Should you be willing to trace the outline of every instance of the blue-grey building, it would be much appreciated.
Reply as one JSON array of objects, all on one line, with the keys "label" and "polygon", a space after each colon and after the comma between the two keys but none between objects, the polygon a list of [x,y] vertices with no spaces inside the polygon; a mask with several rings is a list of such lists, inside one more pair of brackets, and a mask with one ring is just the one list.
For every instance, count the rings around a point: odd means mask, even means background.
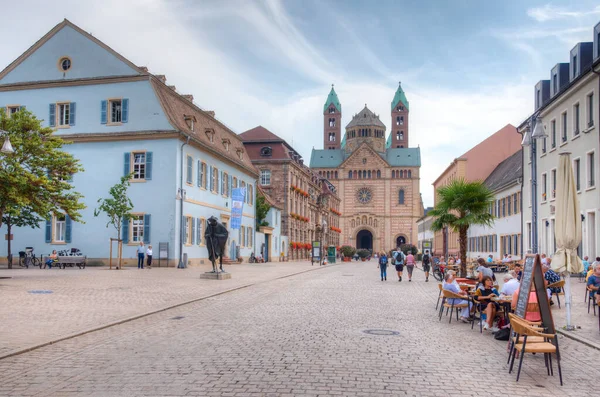
[{"label": "blue-grey building", "polygon": [[[213,112],[203,110],[194,104],[192,95],[181,95],[171,86],[166,85],[166,77],[149,73],[147,68],[137,66],[94,37],[65,19],[55,27],[0,73],[0,107],[9,114],[24,106],[64,138],[74,143],[65,148],[82,162],[85,172],[74,175],[72,182],[76,190],[84,195],[87,207],[83,212],[84,223],[73,222],[66,216],[57,214],[36,229],[13,229],[13,251],[21,250],[26,246],[33,246],[37,254],[73,247],[78,248],[92,260],[105,262],[109,255],[109,237],[116,237],[115,228],[106,228],[106,216],[94,217],[93,213],[99,198],[108,196],[109,188],[123,176],[132,173],[130,196],[133,202],[135,217],[123,225],[123,256],[132,264],[135,260],[135,250],[140,241],[153,245],[155,266],[159,256],[159,243],[168,243],[168,261],[161,259],[161,266],[176,266],[186,253],[190,264],[204,263],[208,255],[203,236],[206,219],[213,215],[229,227],[231,219],[231,190],[236,187],[247,187],[241,230],[231,230],[228,245],[229,256],[248,257],[253,250],[255,214],[255,182],[258,176],[238,136],[216,118]],[[0,247],[0,256],[6,257],[6,245]],[[4,236],[7,228],[3,226],[0,232]]]}]

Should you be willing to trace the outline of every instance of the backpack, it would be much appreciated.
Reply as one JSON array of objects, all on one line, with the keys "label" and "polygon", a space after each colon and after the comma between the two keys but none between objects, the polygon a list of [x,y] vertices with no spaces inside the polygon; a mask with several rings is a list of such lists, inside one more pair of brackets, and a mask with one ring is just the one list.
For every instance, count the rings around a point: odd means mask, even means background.
[{"label": "backpack", "polygon": [[388,261],[387,257],[385,256],[383,256],[379,258],[379,264],[382,265],[387,265]]},{"label": "backpack", "polygon": [[405,256],[402,251],[396,251],[394,254],[395,264],[398,265],[402,265],[404,264]]},{"label": "backpack", "polygon": [[422,259],[423,264],[429,265],[428,264],[430,263],[430,259],[428,254],[425,254]]}]

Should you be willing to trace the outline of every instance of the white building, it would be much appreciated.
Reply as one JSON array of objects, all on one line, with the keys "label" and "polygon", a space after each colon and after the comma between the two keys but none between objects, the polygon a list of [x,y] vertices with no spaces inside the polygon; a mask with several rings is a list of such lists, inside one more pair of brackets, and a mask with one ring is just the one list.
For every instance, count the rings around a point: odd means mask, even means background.
[{"label": "white building", "polygon": [[[569,63],[559,63],[551,71],[550,80],[541,80],[535,87],[535,115],[540,117],[548,137],[537,141],[538,231],[538,252],[550,254],[556,251],[556,244],[554,239],[556,202],[557,177],[559,162],[559,153],[570,152],[582,219],[582,244],[578,250],[580,256],[600,256],[600,245],[598,219],[600,207],[600,195],[597,185],[599,140],[600,36],[600,23],[594,27],[594,42],[579,43],[571,50]],[[525,249],[533,248],[532,234],[531,189],[531,147],[524,147],[524,176],[523,199],[524,207],[523,220]],[[519,131],[523,134],[530,120],[519,126]]]},{"label": "white building", "polygon": [[257,226],[256,239],[254,249],[254,253],[256,257],[261,256],[267,262],[274,262],[286,260],[287,256],[288,241],[287,236],[281,236],[282,229],[281,225],[282,213],[282,209],[258,186],[258,194],[262,194],[267,202],[271,207],[268,212],[263,221],[265,225]]},{"label": "white building", "polygon": [[433,217],[427,215],[428,211],[432,209],[432,207],[428,207],[424,212],[424,216],[417,220],[418,236],[418,247],[419,252],[424,253],[427,249],[431,254],[433,251],[434,233],[431,229],[431,225],[433,222]]},{"label": "white building", "polygon": [[473,225],[468,230],[468,258],[486,257],[491,254],[495,260],[501,259],[506,254],[512,255],[512,259],[520,259],[523,253],[521,234],[521,217],[522,213],[521,194],[522,168],[522,152],[518,151],[498,165],[485,181],[485,185],[494,193],[495,201],[490,211],[494,217],[493,225],[489,227]]}]

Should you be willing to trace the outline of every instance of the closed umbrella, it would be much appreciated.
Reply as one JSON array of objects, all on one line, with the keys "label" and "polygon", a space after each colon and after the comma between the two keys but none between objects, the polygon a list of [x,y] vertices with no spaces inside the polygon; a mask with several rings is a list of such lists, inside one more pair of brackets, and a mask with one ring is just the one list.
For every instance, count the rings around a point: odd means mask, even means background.
[{"label": "closed umbrella", "polygon": [[561,153],[559,161],[558,177],[556,189],[556,211],[555,236],[557,249],[553,256],[551,264],[553,270],[558,273],[562,273],[565,279],[565,300],[567,324],[567,329],[571,330],[575,328],[571,325],[571,300],[570,273],[580,273],[583,269],[582,261],[577,255],[577,248],[581,242],[582,237],[581,228],[581,218],[570,157],[570,153]]}]

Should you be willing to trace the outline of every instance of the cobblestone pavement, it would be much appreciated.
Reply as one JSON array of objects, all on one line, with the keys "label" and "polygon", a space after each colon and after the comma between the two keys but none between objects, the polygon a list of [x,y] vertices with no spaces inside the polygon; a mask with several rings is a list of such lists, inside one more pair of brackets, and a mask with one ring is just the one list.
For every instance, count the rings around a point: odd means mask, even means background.
[{"label": "cobblestone pavement", "polygon": [[306,261],[278,263],[234,265],[224,268],[233,274],[231,279],[218,281],[199,279],[201,273],[210,270],[209,266],[183,269],[167,268],[138,269],[130,268],[120,271],[105,268],[69,269],[0,269],[0,277],[13,277],[9,279],[0,279],[0,336],[0,357],[34,346],[46,343],[91,329],[185,302],[228,290],[316,268]]},{"label": "cobblestone pavement", "polygon": [[[554,378],[546,375],[543,357],[526,355],[519,383],[515,382],[516,374],[507,374],[506,343],[497,341],[488,333],[481,334],[465,323],[438,321],[434,307],[437,297],[437,283],[424,283],[422,273],[416,270],[413,282],[397,282],[391,271],[388,282],[381,282],[375,262],[361,263],[352,262],[263,283],[200,301],[61,342],[0,361],[0,396],[279,396],[306,395],[377,396],[381,395],[450,396],[508,395],[515,396],[581,396],[597,394],[598,352],[578,342],[562,337],[560,341],[565,386],[560,387],[556,366]],[[393,330],[400,334],[390,336],[364,334],[367,329]]]}]

